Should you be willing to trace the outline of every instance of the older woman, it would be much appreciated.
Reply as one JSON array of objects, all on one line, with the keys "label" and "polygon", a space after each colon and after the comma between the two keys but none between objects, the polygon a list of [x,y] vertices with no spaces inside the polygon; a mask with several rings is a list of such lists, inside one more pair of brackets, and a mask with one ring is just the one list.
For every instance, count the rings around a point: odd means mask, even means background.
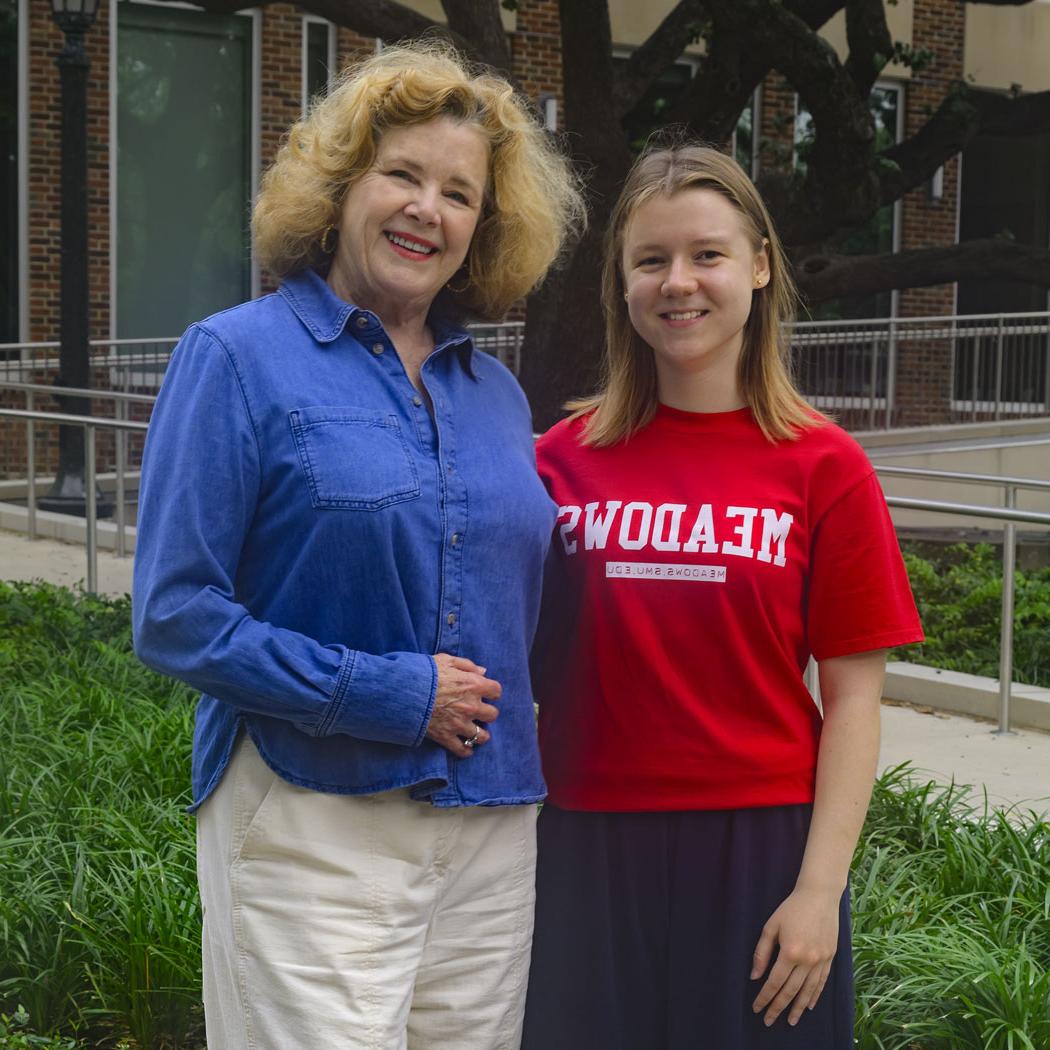
[{"label": "older woman", "polygon": [[265,179],[253,220],[260,261],[284,280],[278,292],[192,325],[176,349],[154,414],[144,461],[135,580],[135,640],[145,662],[200,689],[193,758],[208,1043],[219,1050],[360,1047],[517,1048],[532,927],[535,811],[544,791],[535,743],[527,658],[537,615],[539,580],[556,510],[535,473],[528,405],[511,375],[455,322],[467,313],[495,318],[543,277],[582,208],[569,170],[506,81],[470,71],[447,50],[432,46],[386,50],[355,69],[291,134]]}]

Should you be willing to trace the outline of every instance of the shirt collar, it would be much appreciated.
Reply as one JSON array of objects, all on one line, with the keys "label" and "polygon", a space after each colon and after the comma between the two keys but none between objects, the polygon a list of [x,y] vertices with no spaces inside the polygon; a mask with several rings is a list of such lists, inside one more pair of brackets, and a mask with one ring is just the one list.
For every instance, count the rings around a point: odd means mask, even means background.
[{"label": "shirt collar", "polygon": [[[353,319],[353,332],[360,328],[363,336],[370,330],[382,330],[381,320],[374,314],[339,298],[317,272],[311,269],[305,269],[287,277],[281,285],[279,291],[295,314],[321,346],[329,346],[337,340],[349,322]],[[435,339],[435,352],[455,347],[461,364],[471,377],[477,379],[478,375],[474,360],[475,349],[469,331],[443,317],[437,308],[433,308],[427,320]],[[357,320],[358,315],[367,322],[361,325]]]}]

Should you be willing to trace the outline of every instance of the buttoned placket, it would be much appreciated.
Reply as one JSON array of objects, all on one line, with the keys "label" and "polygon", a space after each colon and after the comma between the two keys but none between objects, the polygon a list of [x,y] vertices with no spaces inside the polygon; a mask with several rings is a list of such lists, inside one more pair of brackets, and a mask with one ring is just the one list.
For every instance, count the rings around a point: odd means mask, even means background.
[{"label": "buttoned placket", "polygon": [[447,350],[443,347],[437,347],[423,363],[419,378],[431,402],[432,412],[427,412],[424,400],[411,383],[396,351],[387,358],[386,351],[394,349],[378,318],[365,311],[359,311],[353,321],[356,339],[378,360],[409,388],[416,426],[423,448],[436,457],[439,477],[439,509],[442,538],[442,555],[439,575],[438,614],[435,636],[435,651],[460,655],[463,584],[463,543],[467,522],[467,495],[465,485],[456,469],[455,427],[449,399],[441,387],[441,380],[433,365]]},{"label": "buttoned placket", "polygon": [[431,399],[438,442],[438,460],[440,472],[442,529],[442,554],[440,570],[439,613],[437,651],[460,656],[462,634],[461,625],[463,589],[463,539],[467,523],[467,495],[465,485],[456,467],[455,425],[448,398],[431,364],[434,359],[434,355],[423,364],[421,379]]}]

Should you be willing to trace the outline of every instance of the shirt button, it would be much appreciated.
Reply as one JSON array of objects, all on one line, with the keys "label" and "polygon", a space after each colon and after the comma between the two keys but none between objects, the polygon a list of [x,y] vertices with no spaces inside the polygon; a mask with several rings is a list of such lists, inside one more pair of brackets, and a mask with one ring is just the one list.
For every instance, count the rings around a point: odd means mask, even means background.
[{"label": "shirt button", "polygon": [[355,322],[358,328],[363,329],[369,326],[369,318],[364,314],[358,314]]},{"label": "shirt button", "polygon": [[456,613],[449,613],[447,617],[447,622],[450,627],[456,623]]},{"label": "shirt button", "polygon": [[383,354],[385,350],[384,344],[380,343],[376,343],[372,345],[371,350],[372,353],[377,356]]},{"label": "shirt button", "polygon": [[451,546],[455,547],[459,544],[459,534],[457,533],[451,536]]},{"label": "shirt button", "polygon": [[422,406],[422,400],[418,395],[413,397],[412,402],[414,406],[418,407]]}]

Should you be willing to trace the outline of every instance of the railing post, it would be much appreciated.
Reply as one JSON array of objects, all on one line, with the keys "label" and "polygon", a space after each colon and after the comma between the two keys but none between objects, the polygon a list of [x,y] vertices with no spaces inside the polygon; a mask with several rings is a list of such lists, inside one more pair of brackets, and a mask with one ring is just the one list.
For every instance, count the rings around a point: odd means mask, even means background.
[{"label": "railing post", "polygon": [[973,344],[973,368],[971,388],[971,421],[976,423],[978,412],[979,375],[981,356],[981,337],[979,333],[975,333]]},{"label": "railing post", "polygon": [[[116,553],[118,557],[126,557],[126,503],[125,480],[126,458],[126,431],[118,428],[115,433],[116,503]],[[127,401],[117,400],[117,419],[124,422],[127,417]]]},{"label": "railing post", "polygon": [[890,317],[887,350],[887,369],[885,403],[885,428],[888,430],[892,428],[893,410],[895,398],[897,339],[895,320]]},{"label": "railing post", "polygon": [[[997,732],[1003,734],[1010,732],[1010,706],[1013,670],[1013,636],[1016,547],[1016,526],[1014,522],[1004,522],[1002,564],[1003,580],[1001,609],[999,722]],[[1017,487],[1008,484],[1005,488],[1005,508],[1016,508]]]},{"label": "railing post", "polygon": [[996,353],[995,396],[994,418],[997,422],[1001,417],[1003,366],[1004,334],[1005,317],[1000,315],[998,321],[998,327]]},{"label": "railing post", "polygon": [[872,358],[870,378],[869,407],[869,429],[874,430],[875,426],[877,382],[880,341],[877,334],[872,339]]},{"label": "railing post", "polygon": [[95,429],[92,424],[85,424],[85,457],[86,513],[87,589],[88,593],[98,593],[97,521],[96,464],[95,458],[96,448],[96,438]]},{"label": "railing post", "polygon": [[[27,533],[30,540],[35,540],[37,536],[35,480],[35,423],[31,418],[26,424],[27,456]],[[33,391],[27,391],[27,411],[31,412],[35,410]]]}]

